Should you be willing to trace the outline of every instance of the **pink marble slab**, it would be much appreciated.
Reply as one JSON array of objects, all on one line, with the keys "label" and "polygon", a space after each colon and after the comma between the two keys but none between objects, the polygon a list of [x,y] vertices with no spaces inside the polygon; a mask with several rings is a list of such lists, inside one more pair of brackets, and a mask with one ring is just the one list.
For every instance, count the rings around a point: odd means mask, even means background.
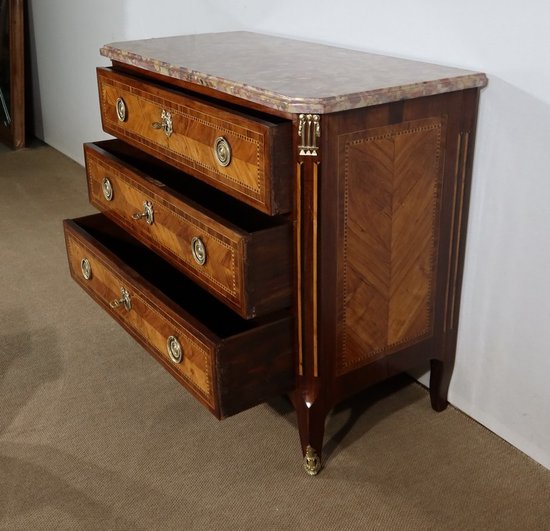
[{"label": "pink marble slab", "polygon": [[248,32],[229,32],[150,39],[107,44],[100,50],[101,54],[113,60],[178,79],[206,86],[271,108],[293,113],[328,113],[464,89],[486,86],[487,80],[485,74],[437,65]]}]

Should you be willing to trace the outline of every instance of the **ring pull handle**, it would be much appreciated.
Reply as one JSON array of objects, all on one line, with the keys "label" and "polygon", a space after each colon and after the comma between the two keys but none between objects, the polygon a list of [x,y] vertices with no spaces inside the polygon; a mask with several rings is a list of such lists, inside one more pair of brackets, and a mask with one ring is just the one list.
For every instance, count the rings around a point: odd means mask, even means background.
[{"label": "ring pull handle", "polygon": [[128,311],[132,310],[131,298],[129,292],[123,287],[120,288],[121,297],[120,299],[116,299],[110,302],[110,307],[114,309],[120,306],[120,305],[124,305],[124,308]]},{"label": "ring pull handle", "polygon": [[181,344],[178,339],[174,336],[169,336],[167,339],[167,350],[169,355],[171,359],[174,363],[180,363],[183,358],[183,350]]},{"label": "ring pull handle", "polygon": [[161,113],[161,122],[152,122],[152,127],[155,129],[162,129],[168,138],[172,135],[173,131],[173,127],[172,116],[170,112],[163,109]]},{"label": "ring pull handle", "polygon": [[205,264],[207,256],[206,249],[204,242],[198,237],[193,237],[191,244],[191,248],[193,257],[197,264],[201,265],[201,266]]},{"label": "ring pull handle", "polygon": [[81,261],[80,266],[81,264],[81,271],[83,276],[85,280],[90,280],[92,276],[92,270],[91,265],[89,261],[85,256]]},{"label": "ring pull handle", "polygon": [[125,122],[127,117],[127,109],[126,104],[123,98],[120,97],[116,99],[115,108],[117,117],[120,122]]},{"label": "ring pull handle", "polygon": [[152,203],[149,201],[144,201],[143,205],[144,211],[136,213],[132,215],[132,219],[137,220],[141,220],[139,219],[145,218],[147,224],[152,225],[154,222],[154,211]]},{"label": "ring pull handle", "polygon": [[113,198],[113,187],[111,182],[108,177],[104,177],[102,183],[102,191],[104,196],[107,201],[111,201]]},{"label": "ring pull handle", "polygon": [[214,146],[214,154],[217,162],[220,166],[225,167],[229,165],[231,161],[232,154],[231,147],[229,143],[226,138],[220,136],[215,139]]}]

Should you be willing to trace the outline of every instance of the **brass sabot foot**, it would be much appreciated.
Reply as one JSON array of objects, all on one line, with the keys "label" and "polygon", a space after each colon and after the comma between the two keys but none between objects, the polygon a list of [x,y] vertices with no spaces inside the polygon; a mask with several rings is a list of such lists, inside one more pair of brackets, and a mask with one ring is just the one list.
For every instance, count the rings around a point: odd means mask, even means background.
[{"label": "brass sabot foot", "polygon": [[308,445],[306,451],[304,458],[303,466],[305,470],[308,475],[313,476],[317,475],[321,468],[321,461],[316,452],[312,447]]}]

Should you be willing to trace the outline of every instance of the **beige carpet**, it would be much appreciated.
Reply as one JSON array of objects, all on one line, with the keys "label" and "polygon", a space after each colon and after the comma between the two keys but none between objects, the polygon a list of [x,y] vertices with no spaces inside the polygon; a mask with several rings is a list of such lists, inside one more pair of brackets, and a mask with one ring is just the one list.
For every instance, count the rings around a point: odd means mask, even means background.
[{"label": "beige carpet", "polygon": [[454,409],[436,415],[430,408],[426,390],[404,378],[343,404],[329,419],[325,444],[326,468],[316,479],[302,472],[295,416],[283,397],[220,423],[208,413],[69,279],[60,220],[89,213],[82,167],[44,146],[13,153],[0,152],[0,529],[99,529],[272,530],[303,529],[504,530],[550,529],[550,473]]}]

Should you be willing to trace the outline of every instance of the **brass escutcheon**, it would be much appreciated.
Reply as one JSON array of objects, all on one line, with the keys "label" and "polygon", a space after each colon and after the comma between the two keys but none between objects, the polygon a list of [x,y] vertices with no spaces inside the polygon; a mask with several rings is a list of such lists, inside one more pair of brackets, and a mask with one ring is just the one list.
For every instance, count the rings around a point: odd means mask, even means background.
[{"label": "brass escutcheon", "polygon": [[229,165],[231,161],[232,152],[231,151],[231,147],[229,143],[225,138],[220,136],[221,137],[217,137],[214,143],[214,151],[215,157],[219,165],[225,167]]},{"label": "brass escutcheon", "polygon": [[115,106],[118,119],[121,122],[125,122],[127,117],[127,110],[125,102],[120,96],[119,98],[117,98]]},{"label": "brass escutcheon", "polygon": [[113,197],[113,189],[112,184],[108,177],[104,177],[103,181],[102,182],[102,188],[103,194],[105,198],[107,201],[111,201]]},{"label": "brass escutcheon", "polygon": [[167,350],[169,355],[171,359],[174,363],[181,363],[183,356],[183,351],[180,343],[178,339],[174,336],[169,336],[167,339]]},{"label": "brass escutcheon", "polygon": [[91,279],[92,273],[91,265],[88,259],[84,257],[81,261],[81,271],[84,278],[84,279],[89,280]]},{"label": "brass escutcheon", "polygon": [[152,203],[149,201],[144,201],[143,205],[144,211],[142,212],[134,213],[131,218],[135,220],[139,220],[145,218],[147,224],[152,225],[154,222],[154,211]]},{"label": "brass escutcheon", "polygon": [[161,122],[152,122],[152,127],[155,129],[162,129],[167,137],[171,136],[173,132],[173,127],[172,116],[170,112],[163,109],[161,113]]},{"label": "brass escutcheon", "polygon": [[201,266],[205,264],[207,256],[206,252],[206,248],[202,240],[198,237],[193,237],[191,244],[192,254],[195,261]]},{"label": "brass escutcheon", "polygon": [[129,311],[132,309],[131,298],[129,292],[123,287],[120,288],[121,297],[120,299],[116,299],[110,302],[110,307],[114,309],[122,305],[123,305],[126,310]]}]

